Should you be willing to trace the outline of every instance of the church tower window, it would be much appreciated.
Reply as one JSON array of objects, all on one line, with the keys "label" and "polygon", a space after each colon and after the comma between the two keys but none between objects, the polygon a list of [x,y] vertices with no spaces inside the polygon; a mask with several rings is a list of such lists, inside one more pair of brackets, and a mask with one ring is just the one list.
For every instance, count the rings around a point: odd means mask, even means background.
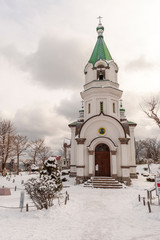
[{"label": "church tower window", "polygon": [[89,102],[88,107],[88,115],[91,111],[91,104]]},{"label": "church tower window", "polygon": [[115,103],[113,103],[113,113],[116,113],[115,107]]},{"label": "church tower window", "polygon": [[100,102],[100,112],[103,112],[103,102]]},{"label": "church tower window", "polygon": [[97,79],[100,80],[104,80],[105,78],[105,70],[103,65],[99,65],[97,69]]}]

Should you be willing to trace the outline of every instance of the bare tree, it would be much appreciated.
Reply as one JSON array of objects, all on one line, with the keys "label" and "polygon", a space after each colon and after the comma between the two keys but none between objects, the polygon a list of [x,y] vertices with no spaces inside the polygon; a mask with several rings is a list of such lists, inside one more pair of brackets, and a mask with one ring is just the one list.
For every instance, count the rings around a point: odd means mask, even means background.
[{"label": "bare tree", "polygon": [[33,162],[29,159],[23,159],[22,162],[24,166],[25,171],[29,171],[31,167],[32,163]]},{"label": "bare tree", "polygon": [[27,149],[29,145],[28,144],[28,140],[26,136],[24,136],[16,135],[15,137],[14,135],[13,142],[13,150],[17,159],[17,176],[19,173],[19,166],[20,156],[24,155],[24,153]]},{"label": "bare tree", "polygon": [[36,164],[37,160],[37,158],[42,150],[43,150],[44,146],[44,140],[39,138],[38,138],[34,140],[33,140],[29,143],[28,154],[32,159],[33,164]]},{"label": "bare tree", "polygon": [[140,161],[140,157],[142,157],[144,153],[143,149],[144,151],[144,145],[142,140],[138,140],[140,141],[135,141],[136,153],[136,161],[139,162]]},{"label": "bare tree", "polygon": [[160,107],[160,99],[157,97],[152,97],[148,100],[145,100],[143,106],[141,106],[142,109],[145,114],[150,118],[154,120],[154,121],[158,126],[160,129],[160,116],[158,116],[158,112]]},{"label": "bare tree", "polygon": [[158,161],[160,154],[160,142],[155,138],[148,138],[142,141],[142,142],[145,149],[145,157],[148,159],[153,159],[154,161]]},{"label": "bare tree", "polygon": [[0,157],[2,164],[2,170],[6,167],[6,163],[9,158],[13,156],[13,140],[15,133],[15,128],[12,122],[8,120],[2,120],[0,123]]},{"label": "bare tree", "polygon": [[40,152],[39,150],[38,156],[41,161],[42,161],[44,167],[44,165],[45,160],[47,160],[49,156],[50,157],[52,155],[50,147],[44,146],[41,150]]}]

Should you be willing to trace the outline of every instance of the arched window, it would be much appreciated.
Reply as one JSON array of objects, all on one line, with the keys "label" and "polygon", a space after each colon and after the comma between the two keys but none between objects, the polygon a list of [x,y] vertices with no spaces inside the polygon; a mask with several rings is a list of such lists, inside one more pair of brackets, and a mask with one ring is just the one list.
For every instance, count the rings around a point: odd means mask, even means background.
[{"label": "arched window", "polygon": [[97,79],[100,80],[104,80],[105,78],[105,69],[103,65],[99,65],[97,68]]}]

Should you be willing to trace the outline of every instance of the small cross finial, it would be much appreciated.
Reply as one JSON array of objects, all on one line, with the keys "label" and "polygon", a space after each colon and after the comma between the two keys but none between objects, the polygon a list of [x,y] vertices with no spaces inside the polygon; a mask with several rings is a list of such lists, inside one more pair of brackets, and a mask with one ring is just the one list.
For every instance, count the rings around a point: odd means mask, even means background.
[{"label": "small cross finial", "polygon": [[99,24],[101,24],[101,19],[104,18],[100,16],[96,18],[99,19]]}]

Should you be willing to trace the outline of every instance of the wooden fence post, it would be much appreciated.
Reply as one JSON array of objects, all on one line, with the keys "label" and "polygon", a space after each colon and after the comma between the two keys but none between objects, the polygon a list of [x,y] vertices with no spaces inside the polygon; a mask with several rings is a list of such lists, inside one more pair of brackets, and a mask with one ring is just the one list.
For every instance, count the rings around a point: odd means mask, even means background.
[{"label": "wooden fence post", "polygon": [[143,204],[145,207],[145,197],[143,197]]},{"label": "wooden fence post", "polygon": [[151,209],[149,201],[147,201],[147,202],[149,213],[151,212]]},{"label": "wooden fence post", "polygon": [[67,204],[68,196],[67,197],[68,194],[66,190],[65,202],[65,206]]},{"label": "wooden fence post", "polygon": [[29,211],[29,207],[27,202],[26,207],[26,211],[28,212]]},{"label": "wooden fence post", "polygon": [[147,198],[149,201],[150,198],[150,194],[148,189],[147,191]]}]

